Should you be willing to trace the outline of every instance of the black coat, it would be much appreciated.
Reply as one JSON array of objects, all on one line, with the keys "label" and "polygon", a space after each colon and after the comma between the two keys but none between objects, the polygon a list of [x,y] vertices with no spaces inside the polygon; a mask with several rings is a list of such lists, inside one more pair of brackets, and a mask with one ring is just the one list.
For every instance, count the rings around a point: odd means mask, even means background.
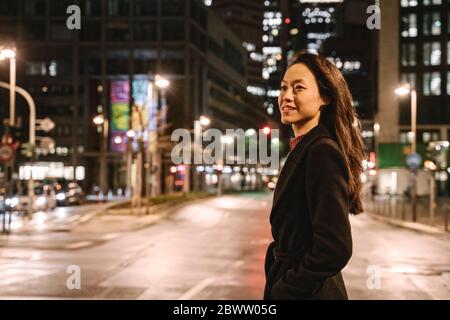
[{"label": "black coat", "polygon": [[352,245],[351,230],[348,217],[349,212],[348,173],[342,152],[335,139],[323,124],[319,124],[306,133],[294,149],[289,153],[282,169],[275,189],[270,219],[274,241],[268,247],[265,263],[266,283],[264,299],[348,299],[341,272],[352,255]]}]

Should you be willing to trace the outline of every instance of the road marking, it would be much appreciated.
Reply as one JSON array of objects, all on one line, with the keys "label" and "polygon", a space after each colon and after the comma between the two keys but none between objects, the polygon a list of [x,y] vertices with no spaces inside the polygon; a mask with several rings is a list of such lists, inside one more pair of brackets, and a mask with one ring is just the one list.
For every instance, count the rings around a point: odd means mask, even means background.
[{"label": "road marking", "polygon": [[75,249],[83,247],[86,247],[92,244],[94,242],[90,241],[80,241],[82,242],[78,242],[70,244],[65,246],[66,249]]},{"label": "road marking", "polygon": [[112,234],[108,234],[103,236],[102,239],[105,240],[111,240],[117,237],[120,234],[114,233]]},{"label": "road marking", "polygon": [[213,277],[209,278],[207,278],[202,281],[179,297],[178,300],[188,300],[192,298],[196,295],[203,290],[214,281],[215,281],[215,278]]},{"label": "road marking", "polygon": [[85,215],[78,220],[80,221],[78,222],[83,223],[89,220],[90,218],[91,220],[92,214],[87,214],[89,215]]}]

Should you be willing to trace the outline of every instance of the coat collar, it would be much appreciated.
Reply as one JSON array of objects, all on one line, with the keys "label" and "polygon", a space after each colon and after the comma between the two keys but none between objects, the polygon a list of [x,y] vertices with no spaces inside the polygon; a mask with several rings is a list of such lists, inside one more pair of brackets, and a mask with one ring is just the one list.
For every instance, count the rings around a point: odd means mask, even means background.
[{"label": "coat collar", "polygon": [[330,132],[323,124],[319,123],[319,124],[308,131],[292,151],[289,152],[286,158],[286,160],[280,173],[274,193],[272,209],[273,210],[278,206],[283,195],[286,191],[289,185],[292,181],[296,171],[300,166],[300,162],[304,157],[308,148],[312,143],[314,141],[320,138],[330,138],[334,139]]}]

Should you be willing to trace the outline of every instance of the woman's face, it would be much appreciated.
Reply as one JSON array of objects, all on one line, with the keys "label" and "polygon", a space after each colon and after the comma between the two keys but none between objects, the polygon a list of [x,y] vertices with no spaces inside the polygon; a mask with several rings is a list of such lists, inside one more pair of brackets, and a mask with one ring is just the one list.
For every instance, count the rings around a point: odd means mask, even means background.
[{"label": "woman's face", "polygon": [[314,76],[310,70],[303,63],[298,63],[289,67],[286,71],[280,87],[280,94],[278,100],[281,116],[281,122],[284,124],[296,125],[294,124],[302,124],[310,122],[310,121],[319,123],[320,112],[319,110],[321,106],[325,104],[320,95],[318,86]]}]

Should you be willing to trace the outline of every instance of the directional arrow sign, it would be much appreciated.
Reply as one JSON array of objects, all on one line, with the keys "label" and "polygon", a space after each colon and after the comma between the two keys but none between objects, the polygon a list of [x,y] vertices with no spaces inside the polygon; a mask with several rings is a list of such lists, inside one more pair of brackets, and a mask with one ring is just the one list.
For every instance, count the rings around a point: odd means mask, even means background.
[{"label": "directional arrow sign", "polygon": [[41,119],[36,121],[37,125],[37,129],[40,130],[47,132],[51,131],[55,126],[55,123],[50,118],[46,117],[47,118]]}]

